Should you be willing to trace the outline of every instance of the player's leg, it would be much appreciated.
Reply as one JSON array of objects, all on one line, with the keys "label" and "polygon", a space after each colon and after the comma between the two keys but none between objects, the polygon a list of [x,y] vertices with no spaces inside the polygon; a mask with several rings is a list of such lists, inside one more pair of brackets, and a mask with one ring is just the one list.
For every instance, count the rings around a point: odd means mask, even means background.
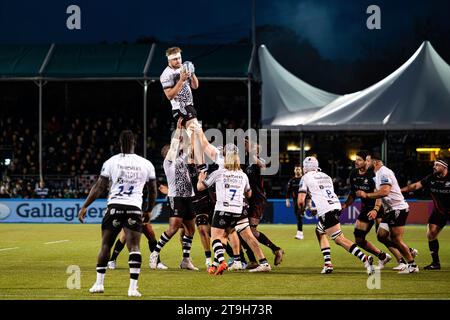
[{"label": "player's leg", "polygon": [[411,273],[418,272],[419,270],[414,260],[414,258],[409,248],[404,241],[403,237],[405,229],[404,225],[400,226],[391,226],[390,231],[390,236],[392,240],[396,245],[402,255],[407,262],[408,267],[399,272],[401,273]]},{"label": "player's leg", "polygon": [[392,240],[390,236],[390,229],[388,224],[382,220],[381,220],[377,229],[377,238],[379,242],[384,244],[394,256],[398,264],[397,266],[392,269],[398,271],[404,270],[407,266],[406,262],[396,245]]},{"label": "player's leg", "polygon": [[195,219],[192,214],[188,220],[183,220],[183,223],[185,227],[185,232],[182,239],[182,244],[183,256],[182,261],[180,264],[180,268],[183,269],[193,270],[198,271],[199,269],[193,265],[190,255],[191,248],[192,246],[192,242],[195,232]]},{"label": "player's leg", "polygon": [[363,262],[368,274],[372,274],[374,271],[372,264],[374,259],[370,256],[367,256],[359,249],[357,245],[350,240],[344,237],[343,233],[340,226],[339,219],[340,210],[335,210],[337,211],[328,212],[323,216],[319,217],[319,220],[323,226],[327,235],[331,237],[335,242],[337,244],[342,247],[356,257],[362,262]]},{"label": "player's leg", "polygon": [[241,259],[241,253],[240,251],[241,245],[238,234],[233,228],[228,234],[228,241],[227,248],[228,246],[232,249],[231,256],[227,249],[227,252],[230,257],[232,257],[231,262],[228,263],[230,272],[231,271],[236,270],[241,270],[243,269]]},{"label": "player's leg", "polygon": [[[140,272],[142,262],[142,258],[140,250],[140,241],[141,237],[142,225],[138,228],[134,225],[128,224],[124,229],[126,236],[126,244],[129,251],[129,258],[130,278],[130,282],[128,292],[128,296],[139,297],[142,295],[138,291],[138,280]],[[139,221],[139,218],[135,219]]]},{"label": "player's leg", "polygon": [[275,256],[274,261],[274,265],[279,265],[282,261],[283,256],[284,252],[281,248],[276,245],[263,233],[257,229],[263,214],[264,206],[260,204],[256,205],[250,205],[250,209],[249,220],[251,230],[255,238],[262,244],[270,248]]},{"label": "player's leg", "polygon": [[[384,269],[384,265],[388,263],[392,258],[392,257],[379,249],[374,245],[370,242],[366,240],[366,236],[370,231],[374,223],[373,219],[365,221],[361,219],[357,219],[356,222],[354,232],[355,239],[355,243],[361,248],[374,255],[379,258],[379,267]],[[360,216],[364,214],[361,212]]]},{"label": "player's leg", "polygon": [[331,250],[329,242],[325,232],[322,225],[319,222],[316,227],[315,232],[323,257],[324,261],[324,266],[321,272],[323,274],[327,274],[332,272],[333,268],[331,260]]},{"label": "player's leg", "polygon": [[270,264],[268,262],[260,246],[258,240],[254,236],[249,226],[248,218],[245,218],[238,221],[236,227],[237,232],[244,241],[251,249],[255,254],[258,260],[258,265],[256,268],[250,269],[250,272],[267,272],[271,270]]},{"label": "player's leg", "polygon": [[[148,241],[148,245],[150,253],[152,253],[155,249],[157,245],[156,235],[155,234],[151,222],[146,222],[148,223],[143,223],[142,232],[144,234]],[[165,270],[169,268],[166,265],[162,263],[160,259],[160,255],[158,255],[157,265],[157,269],[161,269]]]},{"label": "player's leg", "polygon": [[440,232],[445,226],[447,222],[447,217],[441,214],[434,209],[429,218],[427,228],[427,236],[429,247],[430,252],[432,257],[432,263],[428,265],[423,269],[427,270],[439,270],[440,268],[439,249],[439,245],[438,236]]},{"label": "player's leg", "polygon": [[223,225],[221,226],[213,220],[213,224],[211,230],[211,235],[212,245],[214,253],[215,259],[213,266],[208,269],[208,273],[217,275],[221,275],[227,268],[227,264],[224,260],[224,252],[225,254],[224,244],[227,240],[227,236],[225,230],[225,226]]},{"label": "player's leg", "polygon": [[211,245],[210,232],[211,232],[207,214],[200,214],[196,216],[195,221],[197,228],[198,233],[204,250],[205,256],[205,264],[207,268],[211,266],[212,262],[211,261]]},{"label": "player's leg", "polygon": [[176,233],[180,227],[182,225],[183,221],[182,217],[174,216],[173,216],[169,218],[169,226],[167,230],[161,234],[156,246],[150,256],[150,260],[149,264],[151,269],[155,269],[157,268],[158,258],[160,253],[162,249],[170,240]]},{"label": "player's leg", "polygon": [[122,229],[114,246],[113,251],[107,265],[109,269],[114,269],[118,266],[116,261],[118,256],[123,249],[125,245],[126,241],[125,234],[124,230]]},{"label": "player's leg", "polygon": [[297,232],[295,237],[294,238],[298,240],[302,240],[304,239],[303,230],[303,224],[304,210],[302,210],[298,207],[297,203],[294,203],[294,212],[296,216],[297,224]]},{"label": "player's leg", "polygon": [[204,134],[202,128],[201,130],[201,125],[197,118],[193,118],[186,121],[186,125],[188,137],[190,138],[191,144],[193,146],[194,154],[194,162],[197,166],[205,163],[204,153],[202,146],[202,141]]},{"label": "player's leg", "polygon": [[96,281],[89,291],[92,293],[104,293],[104,280],[108,262],[110,255],[111,249],[117,236],[122,228],[122,224],[119,217],[117,219],[113,219],[109,213],[111,208],[108,208],[106,213],[102,221],[102,236],[101,247],[97,258],[96,277]]},{"label": "player's leg", "polygon": [[430,253],[432,258],[432,263],[423,268],[426,270],[437,270],[441,269],[439,255],[439,246],[438,235],[442,229],[441,227],[435,224],[428,224],[427,227],[427,235]]}]

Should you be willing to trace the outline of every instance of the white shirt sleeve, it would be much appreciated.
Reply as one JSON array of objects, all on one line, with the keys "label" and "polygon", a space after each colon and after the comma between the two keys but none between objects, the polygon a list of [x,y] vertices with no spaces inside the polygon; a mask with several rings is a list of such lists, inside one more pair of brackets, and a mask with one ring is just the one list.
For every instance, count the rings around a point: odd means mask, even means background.
[{"label": "white shirt sleeve", "polygon": [[299,189],[298,192],[301,193],[307,193],[307,191],[308,191],[306,182],[307,180],[305,175],[303,176],[302,177],[299,185]]},{"label": "white shirt sleeve", "polygon": [[156,179],[156,175],[154,166],[149,160],[148,170],[148,174],[147,181],[153,180]]},{"label": "white shirt sleeve", "polygon": [[244,173],[244,178],[245,184],[244,191],[247,192],[251,191],[251,188],[249,182],[248,176]]},{"label": "white shirt sleeve", "polygon": [[379,183],[380,181],[380,186],[385,185],[392,185],[392,178],[390,172],[387,170],[383,170],[380,172]]},{"label": "white shirt sleeve", "polygon": [[216,181],[218,176],[218,174],[220,170],[215,170],[217,171],[212,172],[203,182],[204,185],[208,188],[213,185]]},{"label": "white shirt sleeve", "polygon": [[161,75],[160,77],[160,81],[162,85],[163,89],[171,88],[174,87],[175,84],[174,83],[172,74],[168,72],[164,71]]},{"label": "white shirt sleeve", "polygon": [[106,178],[111,178],[111,162],[112,161],[108,160],[103,164],[100,175]]}]

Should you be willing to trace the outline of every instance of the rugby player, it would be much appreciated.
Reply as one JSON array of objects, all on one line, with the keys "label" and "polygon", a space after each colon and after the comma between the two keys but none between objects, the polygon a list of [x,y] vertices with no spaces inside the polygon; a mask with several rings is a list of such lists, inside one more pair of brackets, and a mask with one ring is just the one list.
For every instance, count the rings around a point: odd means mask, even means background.
[{"label": "rugby player", "polygon": [[208,271],[211,274],[220,275],[229,267],[224,259],[225,245],[233,227],[254,251],[259,260],[259,265],[249,272],[266,272],[272,270],[262,251],[252,233],[249,229],[249,223],[244,210],[244,196],[250,198],[252,193],[247,175],[241,169],[240,164],[240,160],[236,146],[225,145],[225,152],[224,167],[217,170],[212,173],[206,179],[206,173],[202,172],[199,176],[197,187],[200,192],[215,184],[217,197],[212,224],[211,233],[212,243],[215,257],[215,261]]},{"label": "rugby player", "polygon": [[[318,221],[316,228],[319,234],[325,234],[331,237],[335,243],[347,250],[361,261],[364,265],[369,275],[374,274],[373,259],[371,256],[367,256],[359,249],[357,245],[350,240],[344,237],[340,225],[339,218],[342,210],[340,202],[334,191],[333,183],[331,178],[320,170],[318,160],[314,157],[308,156],[303,162],[303,168],[304,174],[300,182],[298,200],[298,205],[301,209],[305,204],[307,194],[309,194],[317,209]],[[324,259],[328,252],[323,252],[327,243],[320,243]]]},{"label": "rugby player", "polygon": [[441,268],[439,256],[439,245],[438,236],[440,232],[445,226],[450,219],[450,177],[448,169],[449,159],[439,158],[434,163],[433,170],[433,174],[430,174],[420,181],[408,185],[401,189],[402,192],[410,192],[418,190],[422,188],[430,192],[433,201],[434,207],[433,211],[429,218],[427,228],[427,235],[429,248],[432,258],[432,263],[424,267],[425,270],[440,270]]},{"label": "rugby player", "polygon": [[303,229],[303,223],[304,211],[299,210],[297,203],[299,185],[302,175],[302,169],[300,165],[296,165],[294,169],[294,177],[289,180],[287,185],[286,200],[286,206],[287,208],[291,207],[290,199],[292,198],[294,205],[294,213],[296,217],[297,221],[297,232],[294,238],[298,240],[304,240]]},{"label": "rugby player", "polygon": [[148,196],[147,207],[143,210],[148,214],[154,206],[157,192],[155,170],[153,164],[146,159],[134,154],[135,139],[133,134],[129,129],[121,132],[119,139],[121,153],[110,158],[104,163],[98,180],[91,189],[89,194],[78,214],[79,221],[83,224],[89,205],[93,202],[107,190],[110,180],[111,185],[107,203],[107,209],[102,222],[102,242],[97,261],[97,278],[95,283],[90,289],[90,293],[104,293],[104,280],[111,249],[118,234],[123,228],[125,235],[125,240],[129,253],[130,282],[127,296],[140,297],[137,284],[141,265],[140,241],[143,220],[142,207],[144,186],[148,187]]},{"label": "rugby player", "polygon": [[[403,235],[405,231],[405,226],[409,211],[409,206],[404,199],[394,173],[383,164],[380,154],[374,152],[366,157],[366,163],[367,169],[374,169],[375,175],[375,185],[376,191],[372,192],[367,192],[360,190],[356,191],[356,196],[366,199],[381,199],[384,210],[384,215],[377,231],[377,238],[383,243],[391,239],[393,244],[400,252],[407,263],[407,267],[398,272],[402,274],[416,273],[420,271],[414,260],[414,255],[403,240]],[[380,200],[378,200],[375,205],[380,205]]]},{"label": "rugby player", "polygon": [[156,269],[160,252],[164,246],[178,231],[181,226],[184,225],[184,234],[182,239],[183,253],[183,258],[180,264],[180,269],[199,270],[193,264],[190,257],[190,252],[195,231],[195,215],[192,206],[192,201],[194,196],[194,192],[187,165],[187,155],[183,152],[182,139],[182,118],[180,117],[177,122],[177,128],[174,136],[171,141],[171,144],[163,147],[161,153],[164,158],[163,166],[168,183],[168,197],[171,209],[171,216],[169,219],[169,227],[160,237],[155,249],[151,254],[149,264],[151,269]]}]

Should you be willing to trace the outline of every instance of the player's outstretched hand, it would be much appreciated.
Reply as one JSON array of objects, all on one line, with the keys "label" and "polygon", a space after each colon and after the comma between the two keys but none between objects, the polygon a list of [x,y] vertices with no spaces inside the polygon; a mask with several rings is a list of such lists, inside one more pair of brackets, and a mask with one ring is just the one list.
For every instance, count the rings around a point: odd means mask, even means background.
[{"label": "player's outstretched hand", "polygon": [[375,210],[371,210],[368,214],[368,219],[371,220],[375,220],[375,219],[377,216],[377,211]]},{"label": "player's outstretched hand", "polygon": [[87,208],[82,207],[78,213],[78,220],[82,223],[84,223],[84,220],[87,212]]},{"label": "player's outstretched hand", "polygon": [[356,192],[356,196],[362,198],[366,198],[367,196],[366,192],[362,191],[363,190],[359,190]]},{"label": "player's outstretched hand", "polygon": [[198,178],[199,181],[204,181],[206,178],[206,172],[202,171],[200,171]]}]

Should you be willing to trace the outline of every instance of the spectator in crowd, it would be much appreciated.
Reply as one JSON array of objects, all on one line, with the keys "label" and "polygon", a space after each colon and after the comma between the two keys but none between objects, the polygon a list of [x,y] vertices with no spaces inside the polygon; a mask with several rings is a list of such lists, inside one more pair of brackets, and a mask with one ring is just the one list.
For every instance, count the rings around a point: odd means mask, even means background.
[{"label": "spectator in crowd", "polygon": [[35,189],[34,194],[35,194],[35,198],[39,198],[43,199],[44,198],[48,198],[49,196],[49,187],[48,189],[45,185],[45,182],[42,180],[41,180],[38,185]]}]

